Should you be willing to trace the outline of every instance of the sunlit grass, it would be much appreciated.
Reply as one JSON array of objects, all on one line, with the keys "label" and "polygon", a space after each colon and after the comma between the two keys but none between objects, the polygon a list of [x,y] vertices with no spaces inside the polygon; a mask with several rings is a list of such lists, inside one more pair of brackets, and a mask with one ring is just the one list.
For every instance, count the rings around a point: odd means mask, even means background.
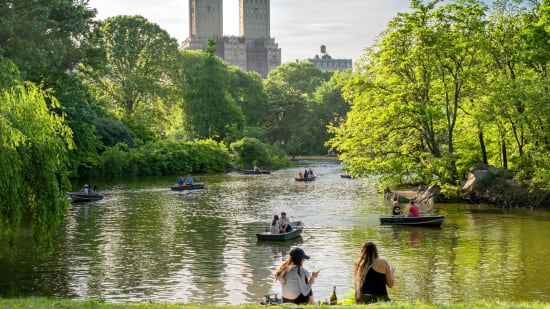
[{"label": "sunlit grass", "polygon": [[[209,308],[228,309],[244,308],[257,309],[268,307],[258,304],[229,305],[207,304],[179,304],[157,303],[134,303],[114,304],[93,300],[80,301],[61,299],[37,298],[25,298],[0,299],[0,308],[12,309],[49,308],[61,309],[70,308],[111,309],[129,308],[130,309],[176,309],[181,308],[188,309],[192,308],[205,309]],[[478,309],[491,309],[512,308],[516,309],[546,308],[550,308],[550,304],[537,302],[524,302],[518,303],[491,301],[492,302],[480,301],[478,302],[450,304],[427,304],[418,302],[408,303],[401,302],[367,305],[343,305],[344,307],[365,308],[371,309],[382,308],[393,308],[402,309],[421,308]],[[279,307],[292,308],[334,308],[334,306],[325,305],[317,306],[301,306],[285,305]],[[268,306],[275,308],[280,306]]]}]

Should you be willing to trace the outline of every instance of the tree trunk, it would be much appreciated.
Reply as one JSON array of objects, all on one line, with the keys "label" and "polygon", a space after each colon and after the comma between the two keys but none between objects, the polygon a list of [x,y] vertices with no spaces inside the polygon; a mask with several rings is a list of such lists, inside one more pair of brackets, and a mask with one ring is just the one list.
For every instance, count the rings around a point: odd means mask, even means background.
[{"label": "tree trunk", "polygon": [[478,126],[478,134],[480,145],[483,161],[484,164],[488,164],[488,161],[486,147],[484,141],[484,137],[483,132],[479,126],[479,123]]},{"label": "tree trunk", "polygon": [[502,159],[503,169],[508,169],[507,156],[506,142],[505,141],[503,136],[501,142]]}]

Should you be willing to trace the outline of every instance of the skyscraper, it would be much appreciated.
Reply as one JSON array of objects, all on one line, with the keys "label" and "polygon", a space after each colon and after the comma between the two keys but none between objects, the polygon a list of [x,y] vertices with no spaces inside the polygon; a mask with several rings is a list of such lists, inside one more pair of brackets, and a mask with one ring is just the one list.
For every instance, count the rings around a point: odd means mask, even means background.
[{"label": "skyscraper", "polygon": [[223,36],[223,0],[189,0],[189,37],[204,37],[215,38]]},{"label": "skyscraper", "polygon": [[250,39],[265,39],[270,37],[270,0],[239,0],[239,27],[240,35]]},{"label": "skyscraper", "polygon": [[217,55],[222,58],[230,65],[238,66],[244,71],[255,71],[265,78],[269,72],[281,64],[281,51],[274,39],[270,37],[270,0],[239,0],[239,36],[223,36],[223,0],[189,0],[189,9],[190,31],[189,36],[182,44],[182,49],[201,50],[205,49],[207,40],[214,39],[217,44]]}]

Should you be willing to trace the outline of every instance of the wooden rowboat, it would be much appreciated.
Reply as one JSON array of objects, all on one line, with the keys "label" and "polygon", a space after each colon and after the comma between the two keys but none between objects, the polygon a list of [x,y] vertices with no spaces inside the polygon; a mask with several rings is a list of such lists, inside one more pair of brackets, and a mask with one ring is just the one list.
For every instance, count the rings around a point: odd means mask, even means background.
[{"label": "wooden rowboat", "polygon": [[314,176],[308,176],[307,178],[303,177],[299,178],[301,177],[295,177],[295,180],[298,181],[314,181],[316,178],[315,174]]},{"label": "wooden rowboat", "polygon": [[381,224],[386,225],[401,225],[414,226],[435,227],[440,227],[444,220],[444,216],[423,216],[417,217],[395,216],[389,217],[380,217]]},{"label": "wooden rowboat", "polygon": [[173,191],[177,191],[192,190],[201,189],[205,189],[206,185],[205,183],[195,183],[190,185],[186,185],[178,186],[180,185],[172,186],[171,189]]},{"label": "wooden rowboat", "polygon": [[81,192],[72,192],[68,194],[72,202],[74,202],[95,201],[103,199],[104,196],[99,194],[89,194]]},{"label": "wooden rowboat", "polygon": [[265,231],[257,233],[256,234],[258,240],[275,241],[285,241],[293,239],[300,237],[303,230],[303,225],[301,221],[297,221],[295,222],[291,222],[290,224],[292,228],[292,230],[288,232],[276,234],[273,234],[268,231]]}]

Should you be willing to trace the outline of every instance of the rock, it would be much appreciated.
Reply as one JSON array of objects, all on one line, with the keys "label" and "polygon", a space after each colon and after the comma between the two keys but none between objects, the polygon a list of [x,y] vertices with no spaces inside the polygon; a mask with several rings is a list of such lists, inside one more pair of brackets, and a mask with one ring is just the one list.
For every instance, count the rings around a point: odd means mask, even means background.
[{"label": "rock", "polygon": [[468,179],[461,189],[464,191],[463,198],[473,202],[491,202],[494,198],[495,192],[505,190],[508,186],[504,177],[504,171],[492,166],[483,164],[479,164],[472,167],[468,176]]},{"label": "rock", "polygon": [[436,185],[432,185],[422,190],[424,191],[419,191],[417,197],[418,202],[431,206],[433,206],[434,203],[441,202],[440,193],[441,189],[440,186]]}]

